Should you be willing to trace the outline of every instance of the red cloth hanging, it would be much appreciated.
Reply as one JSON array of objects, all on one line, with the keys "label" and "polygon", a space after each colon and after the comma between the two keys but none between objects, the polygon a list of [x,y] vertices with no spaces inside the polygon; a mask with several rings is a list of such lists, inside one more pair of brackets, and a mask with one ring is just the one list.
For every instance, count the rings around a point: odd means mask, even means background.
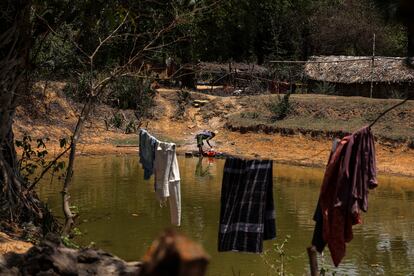
[{"label": "red cloth hanging", "polygon": [[352,225],[361,223],[361,210],[365,212],[368,210],[368,190],[377,187],[374,137],[369,127],[366,127],[350,135],[343,138],[339,143],[327,166],[325,173],[320,195],[320,206],[322,210],[323,218],[323,239],[328,245],[335,266],[338,266],[345,254],[346,250],[346,243],[353,239]]}]

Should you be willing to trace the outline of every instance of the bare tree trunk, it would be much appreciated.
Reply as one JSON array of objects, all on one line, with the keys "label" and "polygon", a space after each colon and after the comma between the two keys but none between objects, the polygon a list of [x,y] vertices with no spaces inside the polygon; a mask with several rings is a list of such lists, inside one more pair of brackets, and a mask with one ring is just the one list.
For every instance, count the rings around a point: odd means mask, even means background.
[{"label": "bare tree trunk", "polygon": [[73,133],[73,137],[71,142],[68,167],[67,168],[66,176],[63,187],[62,194],[63,211],[65,215],[65,225],[63,231],[63,235],[68,235],[74,223],[74,216],[70,209],[70,205],[69,201],[70,197],[69,192],[69,187],[72,181],[73,172],[73,168],[75,160],[76,152],[76,147],[79,140],[82,129],[85,122],[88,117],[94,101],[94,97],[89,97],[88,101],[84,105],[74,131]]}]

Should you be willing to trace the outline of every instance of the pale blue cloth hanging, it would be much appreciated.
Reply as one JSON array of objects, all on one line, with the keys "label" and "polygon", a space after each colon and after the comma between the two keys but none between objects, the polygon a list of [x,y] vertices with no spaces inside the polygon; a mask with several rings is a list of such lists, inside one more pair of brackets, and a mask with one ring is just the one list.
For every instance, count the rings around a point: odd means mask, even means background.
[{"label": "pale blue cloth hanging", "polygon": [[146,180],[150,179],[150,178],[154,172],[155,149],[156,149],[157,142],[158,142],[156,138],[150,135],[145,129],[141,129],[140,131],[139,138],[139,151],[140,163],[141,163],[144,170],[144,179]]}]

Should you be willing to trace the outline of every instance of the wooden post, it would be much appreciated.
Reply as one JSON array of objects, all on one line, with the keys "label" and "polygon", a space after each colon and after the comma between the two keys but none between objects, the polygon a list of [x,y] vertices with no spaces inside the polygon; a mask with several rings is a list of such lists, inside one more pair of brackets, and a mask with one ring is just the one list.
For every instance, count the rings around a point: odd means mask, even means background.
[{"label": "wooden post", "polygon": [[370,94],[370,98],[374,97],[373,96],[373,82],[374,74],[375,58],[376,42],[376,35],[374,32],[373,37],[373,52],[372,56],[371,71],[371,81]]},{"label": "wooden post", "polygon": [[307,251],[309,259],[310,266],[311,276],[319,276],[318,266],[317,259],[317,252],[315,247],[313,246],[307,248]]}]

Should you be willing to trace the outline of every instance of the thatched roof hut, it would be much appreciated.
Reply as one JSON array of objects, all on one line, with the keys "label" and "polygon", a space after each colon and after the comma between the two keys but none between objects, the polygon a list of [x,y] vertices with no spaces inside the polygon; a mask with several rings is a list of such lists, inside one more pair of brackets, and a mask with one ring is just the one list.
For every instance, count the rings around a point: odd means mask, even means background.
[{"label": "thatched roof hut", "polygon": [[399,91],[403,93],[408,93],[408,87],[414,85],[414,69],[410,68],[405,62],[405,58],[397,57],[374,57],[374,65],[372,68],[372,57],[368,56],[314,56],[309,59],[304,68],[305,76],[310,80],[310,84],[320,82],[331,83],[337,87],[338,94],[351,95],[360,95],[367,96],[367,91],[372,81],[374,84],[374,97],[389,97],[389,91]]}]

